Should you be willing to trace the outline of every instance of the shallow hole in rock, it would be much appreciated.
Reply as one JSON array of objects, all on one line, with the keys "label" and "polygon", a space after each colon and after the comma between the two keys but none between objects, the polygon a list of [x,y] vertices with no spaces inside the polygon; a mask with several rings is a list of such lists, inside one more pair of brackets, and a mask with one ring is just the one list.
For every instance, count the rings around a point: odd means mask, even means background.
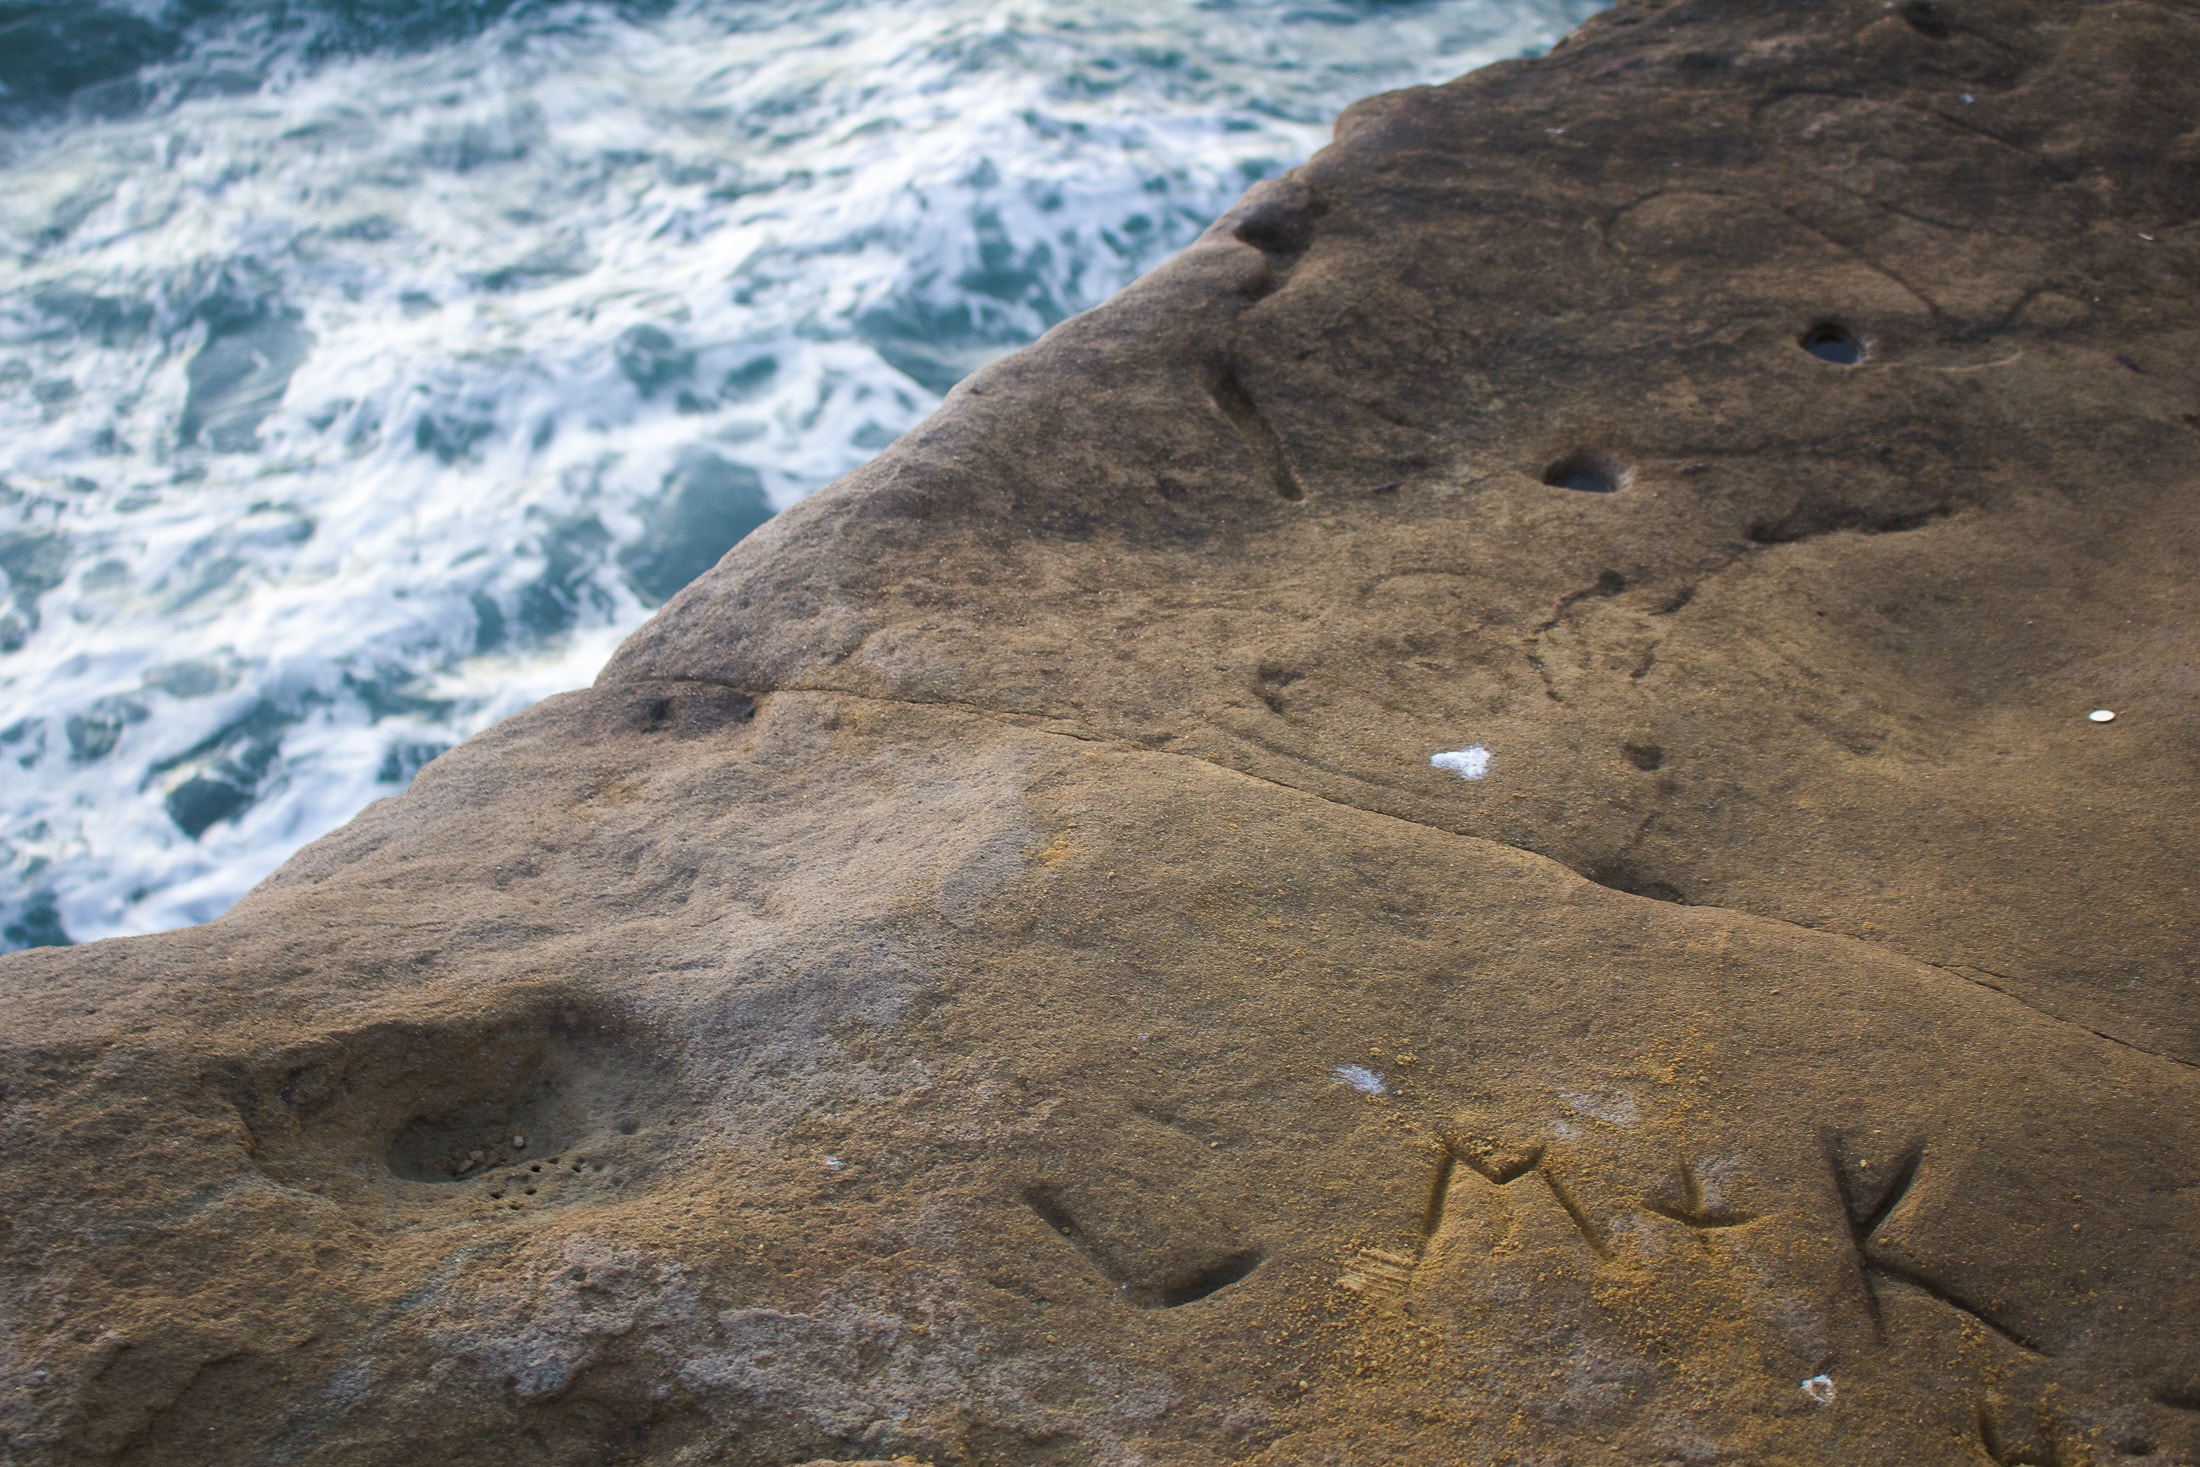
[{"label": "shallow hole in rock", "polygon": [[2154,1394],[2155,1401],[2160,1405],[2183,1412],[2200,1413],[2200,1381],[2159,1389]]},{"label": "shallow hole in rock", "polygon": [[[659,1123],[674,1107],[675,1074],[638,1035],[606,1023],[561,994],[520,993],[501,1014],[387,1020],[346,1033],[322,1035],[272,1055],[239,1099],[256,1141],[255,1167],[283,1180],[335,1185],[341,1191],[376,1181],[431,1190],[403,1194],[423,1201],[436,1190],[448,1197],[508,1203],[526,1186],[540,1186],[544,1205],[586,1204],[601,1185],[567,1172],[579,1152],[628,1172],[649,1169],[677,1130]],[[637,1139],[612,1134],[621,1121]]]},{"label": "shallow hole in rock", "polygon": [[[1204,1299],[1243,1280],[1257,1268],[1265,1255],[1257,1247],[1210,1246],[1180,1250],[1183,1240],[1139,1230],[1124,1231],[1122,1218],[1103,1219],[1097,1234],[1074,1214],[1069,1198],[1054,1186],[1043,1184],[1027,1188],[1022,1200],[1048,1229],[1080,1249],[1125,1302],[1141,1309],[1174,1308]],[[1155,1252],[1176,1252],[1174,1266],[1153,1267],[1161,1262]]]},{"label": "shallow hole in rock", "polygon": [[416,1118],[401,1129],[391,1143],[388,1160],[391,1172],[409,1182],[446,1183],[468,1180],[488,1168],[520,1161],[530,1141],[538,1145],[546,1138],[569,1134],[574,1122],[556,1073],[539,1059],[514,1080],[469,1103]]},{"label": "shallow hole in rock", "polygon": [[1164,1308],[1174,1308],[1206,1298],[1248,1277],[1259,1265],[1263,1257],[1258,1249],[1248,1249],[1229,1255],[1168,1284],[1159,1293],[1155,1302]]},{"label": "shallow hole in rock", "polygon": [[1623,893],[1674,904],[1686,904],[1686,896],[1673,884],[1653,877],[1624,862],[1612,862],[1585,870],[1581,873],[1592,882]]},{"label": "shallow hole in rock", "polygon": [[1631,471],[1622,463],[1602,453],[1588,452],[1571,455],[1552,464],[1543,472],[1542,481],[1547,485],[1579,492],[1606,494],[1625,488],[1631,478]]},{"label": "shallow hole in rock", "polygon": [[1851,329],[1841,323],[1828,321],[1815,325],[1800,338],[1799,345],[1812,356],[1827,362],[1842,365],[1854,365],[1863,361],[1866,355],[1865,344]]},{"label": "shallow hole in rock", "polygon": [[1897,13],[1915,30],[1931,39],[1939,40],[1948,38],[1953,32],[1954,27],[1951,19],[1945,11],[1931,0],[1906,0]]},{"label": "shallow hole in rock", "polygon": [[1052,1188],[1042,1186],[1026,1189],[1025,1201],[1045,1224],[1062,1236],[1075,1237],[1076,1227],[1061,1199]]}]

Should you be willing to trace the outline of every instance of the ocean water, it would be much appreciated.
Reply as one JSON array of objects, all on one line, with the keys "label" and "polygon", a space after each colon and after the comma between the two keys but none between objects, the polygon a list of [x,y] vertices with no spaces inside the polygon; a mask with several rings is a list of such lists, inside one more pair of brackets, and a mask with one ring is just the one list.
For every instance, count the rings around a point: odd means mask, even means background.
[{"label": "ocean water", "polygon": [[1249,183],[1308,156],[1349,100],[1544,48],[1598,6],[1578,0],[690,0],[650,3],[93,4],[6,0],[0,17],[0,948],[158,930],[215,917],[294,850],[405,783],[440,750],[549,693],[587,683],[622,636],[768,514],[851,470],[922,418],[961,375],[1111,294],[1184,245]]}]

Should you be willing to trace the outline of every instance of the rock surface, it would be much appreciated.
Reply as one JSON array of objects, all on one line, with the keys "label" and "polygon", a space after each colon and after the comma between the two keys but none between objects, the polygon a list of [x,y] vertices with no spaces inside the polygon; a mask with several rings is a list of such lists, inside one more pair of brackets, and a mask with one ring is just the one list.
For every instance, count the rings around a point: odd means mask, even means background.
[{"label": "rock surface", "polygon": [[2200,696],[2200,16],[2181,3],[1683,4],[1613,10],[1551,55],[1355,106],[1329,151],[1249,198],[1176,263],[969,382],[895,450],[756,533],[631,640],[594,689],[554,699],[453,751],[203,929],[2,959],[6,1286],[0,1298],[0,1457],[11,1463],[1432,1463],[2200,1462],[2200,1021],[2193,960]]}]

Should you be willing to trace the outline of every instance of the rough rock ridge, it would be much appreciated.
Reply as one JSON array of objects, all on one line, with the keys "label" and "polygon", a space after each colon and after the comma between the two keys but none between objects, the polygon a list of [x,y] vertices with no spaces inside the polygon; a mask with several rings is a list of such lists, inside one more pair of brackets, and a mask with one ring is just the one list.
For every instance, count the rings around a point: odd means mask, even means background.
[{"label": "rough rock ridge", "polygon": [[1171,266],[973,379],[893,451],[756,533],[631,640],[594,689],[554,699],[453,751],[203,929],[5,958],[0,1457],[11,1463],[1353,1463],[2192,1463],[2200,1460],[2200,1010],[2194,970],[2200,513],[2200,12],[2169,0],[1624,4],[1552,54],[1351,108],[1331,149],[1248,199]]}]

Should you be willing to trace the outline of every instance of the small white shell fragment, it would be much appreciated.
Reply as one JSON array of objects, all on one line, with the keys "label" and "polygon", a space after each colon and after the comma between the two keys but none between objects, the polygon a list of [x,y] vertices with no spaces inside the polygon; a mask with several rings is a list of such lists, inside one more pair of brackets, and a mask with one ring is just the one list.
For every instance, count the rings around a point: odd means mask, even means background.
[{"label": "small white shell fragment", "polygon": [[1816,1403],[1822,1406],[1832,1404],[1836,1396],[1836,1388],[1830,1375],[1822,1373],[1804,1380],[1800,1384],[1800,1389]]},{"label": "small white shell fragment", "polygon": [[2115,710],[2105,709],[2097,709],[2088,714],[2089,720],[2096,723],[2106,723],[2114,721],[2117,716]]},{"label": "small white shell fragment", "polygon": [[1460,750],[1435,753],[1430,760],[1432,767],[1453,770],[1466,780],[1479,780],[1485,777],[1492,761],[1492,753],[1482,745],[1474,744]]}]

